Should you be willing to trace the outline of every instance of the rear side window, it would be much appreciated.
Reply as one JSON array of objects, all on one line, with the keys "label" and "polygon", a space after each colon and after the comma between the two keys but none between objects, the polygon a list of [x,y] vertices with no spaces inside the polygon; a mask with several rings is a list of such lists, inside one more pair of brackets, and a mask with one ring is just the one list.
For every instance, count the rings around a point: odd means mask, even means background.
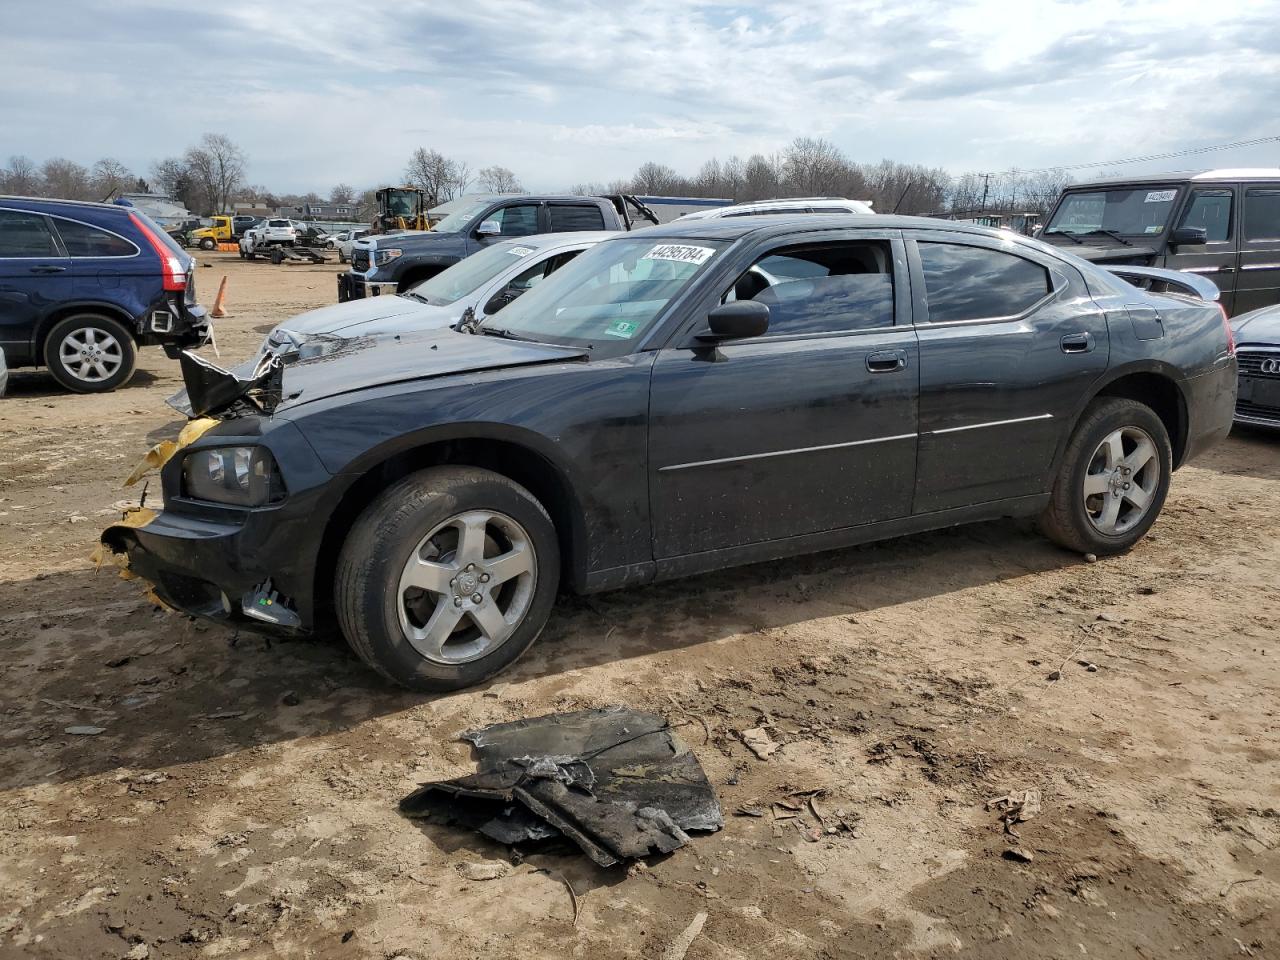
[{"label": "rear side window", "polygon": [[139,253],[138,249],[128,240],[109,232],[80,222],[55,218],[54,224],[70,257],[129,257]]},{"label": "rear side window", "polygon": [[763,256],[724,294],[723,301],[752,300],[764,303],[771,309],[767,336],[831,333],[890,327],[894,324],[894,291],[889,244],[882,242],[820,244],[786,249]]},{"label": "rear side window", "polygon": [[33,213],[0,210],[0,257],[11,258],[36,258],[61,256],[44,216]]},{"label": "rear side window", "polygon": [[590,231],[603,230],[605,226],[602,211],[598,207],[591,205],[563,205],[551,204],[549,212],[552,232],[577,231]]},{"label": "rear side window", "polygon": [[1280,240],[1280,188],[1268,187],[1246,189],[1244,220],[1244,235],[1246,240]]},{"label": "rear side window", "polygon": [[1048,271],[1044,267],[1016,255],[986,248],[946,243],[920,242],[918,246],[923,267],[930,322],[937,323],[1015,316],[1022,313],[1046,296],[1051,289]]},{"label": "rear side window", "polygon": [[1216,189],[1212,190],[1198,190],[1193,193],[1191,202],[1180,226],[1185,227],[1203,227],[1207,234],[1207,242],[1222,242],[1230,239],[1232,219],[1232,191],[1228,189]]}]

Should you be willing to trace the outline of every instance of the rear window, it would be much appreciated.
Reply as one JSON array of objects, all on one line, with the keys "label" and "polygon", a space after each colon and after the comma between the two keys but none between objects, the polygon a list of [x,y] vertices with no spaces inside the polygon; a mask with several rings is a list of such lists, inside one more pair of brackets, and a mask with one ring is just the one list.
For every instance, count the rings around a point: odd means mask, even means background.
[{"label": "rear window", "polygon": [[0,257],[11,258],[33,258],[61,256],[43,215],[21,211],[0,210]]},{"label": "rear window", "polygon": [[81,222],[54,217],[54,224],[70,257],[132,257],[140,250],[131,242],[115,234]]},{"label": "rear window", "polygon": [[555,232],[572,231],[596,231],[605,229],[603,214],[600,208],[593,205],[558,205],[552,204],[550,210],[551,231]]},{"label": "rear window", "polygon": [[1280,188],[1267,188],[1249,188],[1246,192],[1244,216],[1244,232],[1246,240],[1280,240]]},{"label": "rear window", "polygon": [[920,242],[919,249],[924,275],[930,323],[1011,317],[1023,313],[1047,295],[1051,289],[1048,271],[1037,263],[1012,254],[987,248],[946,243]]},{"label": "rear window", "polygon": [[292,224],[287,220],[268,220],[268,226],[273,227],[288,227]]}]

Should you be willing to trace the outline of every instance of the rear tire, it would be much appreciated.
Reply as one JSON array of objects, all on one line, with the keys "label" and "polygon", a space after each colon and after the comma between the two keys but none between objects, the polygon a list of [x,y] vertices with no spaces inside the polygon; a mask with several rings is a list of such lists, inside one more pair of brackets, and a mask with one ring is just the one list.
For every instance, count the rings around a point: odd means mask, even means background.
[{"label": "rear tire", "polygon": [[1133,399],[1101,398],[1088,405],[1073,433],[1063,457],[1050,502],[1038,520],[1041,530],[1053,541],[1070,550],[1102,556],[1122,553],[1132,548],[1149,530],[1159,515],[1168,491],[1172,470],[1172,446],[1163,423],[1151,408]]},{"label": "rear tire", "polygon": [[80,393],[99,393],[114,390],[131,380],[136,368],[136,345],[130,332],[117,320],[100,314],[80,313],[62,319],[51,328],[45,338],[43,349],[45,364],[56,381],[70,391]]},{"label": "rear tire", "polygon": [[341,550],[335,574],[335,607],[340,627],[358,656],[381,675],[400,685],[419,691],[455,690],[479,683],[509,666],[538,638],[553,606],[559,581],[560,560],[557,533],[547,512],[528,490],[498,473],[473,467],[448,466],[426,469],[402,479],[380,494],[356,521]]},{"label": "rear tire", "polygon": [[283,252],[278,247],[271,252],[270,258],[272,263],[278,265],[283,262],[284,258]]}]

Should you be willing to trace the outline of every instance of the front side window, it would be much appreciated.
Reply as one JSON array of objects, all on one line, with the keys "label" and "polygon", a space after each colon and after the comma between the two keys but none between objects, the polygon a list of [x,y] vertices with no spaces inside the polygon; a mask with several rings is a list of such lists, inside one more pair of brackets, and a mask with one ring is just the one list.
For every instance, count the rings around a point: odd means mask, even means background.
[{"label": "front side window", "polygon": [[501,237],[517,237],[533,235],[539,232],[538,223],[538,204],[519,204],[500,208],[486,216],[485,220],[495,220],[501,227]]},{"label": "front side window", "polygon": [[61,256],[43,215],[32,213],[0,210],[0,257],[11,258],[36,258]]},{"label": "front side window", "polygon": [[130,242],[119,236],[83,223],[58,218],[54,221],[57,230],[70,257],[129,257],[139,253],[138,249]]},{"label": "front side window", "polygon": [[887,241],[869,241],[852,243],[829,243],[789,248],[766,255],[753,264],[724,295],[723,301],[751,299],[766,304],[770,310],[768,337],[892,327],[894,320],[894,293],[891,250]]},{"label": "front side window", "polygon": [[1122,235],[1160,235],[1165,231],[1179,192],[1177,186],[1156,184],[1149,187],[1102,190],[1066,194],[1045,229],[1045,234],[1066,233],[1077,235],[1115,233]]},{"label": "front side window", "polygon": [[918,246],[923,268],[930,323],[936,323],[1017,316],[1024,312],[1046,296],[1052,288],[1048,271],[1038,264],[1016,255],[988,248],[936,242],[920,242]]},{"label": "front side window", "polygon": [[1280,188],[1269,187],[1265,188],[1255,187],[1246,189],[1244,223],[1244,236],[1246,240],[1280,240]]},{"label": "front side window", "polygon": [[1203,227],[1207,234],[1207,242],[1222,242],[1230,240],[1232,221],[1232,191],[1228,189],[1196,190],[1180,225],[1182,227]]},{"label": "front side window", "polygon": [[501,312],[499,325],[511,334],[528,339],[588,347],[611,354],[641,338],[652,325],[664,308],[713,262],[726,245],[725,241],[696,239],[672,241],[628,237],[599,243],[547,277]]}]

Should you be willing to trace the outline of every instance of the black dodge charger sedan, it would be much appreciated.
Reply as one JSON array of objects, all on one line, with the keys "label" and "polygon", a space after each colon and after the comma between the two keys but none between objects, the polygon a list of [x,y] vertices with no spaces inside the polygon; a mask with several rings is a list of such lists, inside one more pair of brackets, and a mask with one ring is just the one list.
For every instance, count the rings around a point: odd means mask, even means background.
[{"label": "black dodge charger sedan", "polygon": [[1068,549],[1105,555],[1131,548],[1156,521],[1175,469],[1228,433],[1238,374],[1230,330],[1210,282],[1165,271],[1123,268],[1142,287],[1039,241],[955,223],[883,215],[707,220],[656,227],[604,241],[549,277],[489,321],[415,335],[322,338],[283,348],[251,369],[224,371],[184,354],[191,412],[219,420],[164,465],[162,511],[108,528],[102,539],[179,610],[268,629],[308,632],[335,620],[363,660],[390,679],[416,689],[455,689],[486,679],[515,660],[541,632],[559,588],[593,592],[1001,516],[1036,515],[1045,534]]}]

